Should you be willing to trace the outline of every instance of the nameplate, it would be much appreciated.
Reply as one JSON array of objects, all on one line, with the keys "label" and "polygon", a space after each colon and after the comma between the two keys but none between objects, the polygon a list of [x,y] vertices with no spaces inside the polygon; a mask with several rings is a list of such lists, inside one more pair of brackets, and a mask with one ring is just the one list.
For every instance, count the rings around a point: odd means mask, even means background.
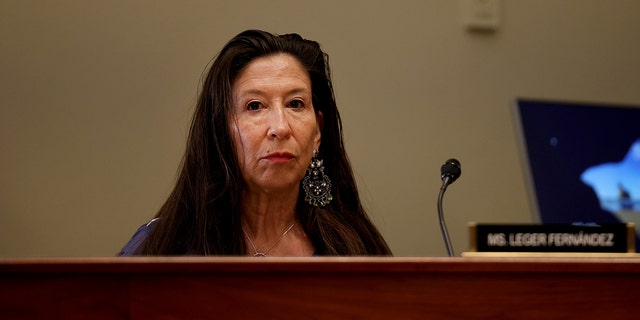
[{"label": "nameplate", "polygon": [[635,234],[633,224],[576,225],[556,224],[535,224],[531,225],[519,224],[515,225],[497,224],[479,224],[471,223],[470,228],[470,251],[485,252],[582,252],[605,253],[618,253],[635,252]]}]

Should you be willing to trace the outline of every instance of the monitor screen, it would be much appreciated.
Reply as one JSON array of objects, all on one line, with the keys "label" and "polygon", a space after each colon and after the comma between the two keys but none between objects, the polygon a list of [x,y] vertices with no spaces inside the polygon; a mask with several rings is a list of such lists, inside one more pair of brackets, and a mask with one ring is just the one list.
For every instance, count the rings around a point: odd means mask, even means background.
[{"label": "monitor screen", "polygon": [[640,231],[640,106],[534,100],[530,99],[517,99],[515,106],[515,120],[518,130],[532,206],[535,219],[542,223],[575,223],[598,224],[635,222],[637,235]]}]

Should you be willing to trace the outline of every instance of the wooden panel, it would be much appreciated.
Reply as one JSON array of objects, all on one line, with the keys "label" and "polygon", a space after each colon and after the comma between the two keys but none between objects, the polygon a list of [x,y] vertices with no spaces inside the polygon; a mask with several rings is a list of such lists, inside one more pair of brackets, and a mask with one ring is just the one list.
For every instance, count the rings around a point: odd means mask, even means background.
[{"label": "wooden panel", "polygon": [[262,319],[337,318],[390,319],[458,318],[463,319],[510,318],[516,319],[609,318],[628,318],[636,315],[635,301],[640,289],[640,259],[596,259],[380,258],[321,258],[299,259],[203,258],[96,258],[90,259],[26,259],[0,260],[0,318],[66,318],[70,315],[96,319],[189,319],[200,318],[245,319],[258,317]]},{"label": "wooden panel", "polygon": [[71,275],[57,276],[49,276],[34,275],[30,276],[0,277],[0,319],[82,319],[121,319],[126,318],[129,312],[129,297],[127,283],[121,277],[105,276],[75,276]]}]

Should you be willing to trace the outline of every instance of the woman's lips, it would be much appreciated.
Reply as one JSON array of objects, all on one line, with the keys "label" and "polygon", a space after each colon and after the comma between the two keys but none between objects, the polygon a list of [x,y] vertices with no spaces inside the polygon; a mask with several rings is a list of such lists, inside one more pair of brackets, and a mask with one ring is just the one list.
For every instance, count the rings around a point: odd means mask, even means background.
[{"label": "woman's lips", "polygon": [[288,153],[284,152],[285,153],[273,153],[269,154],[265,157],[264,158],[270,161],[278,163],[288,162],[290,160],[294,158],[293,154]]}]

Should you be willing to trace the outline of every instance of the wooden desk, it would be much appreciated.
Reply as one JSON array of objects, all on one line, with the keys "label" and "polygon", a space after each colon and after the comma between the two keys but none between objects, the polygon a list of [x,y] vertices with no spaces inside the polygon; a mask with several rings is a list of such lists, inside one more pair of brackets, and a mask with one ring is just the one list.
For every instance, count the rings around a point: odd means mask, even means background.
[{"label": "wooden desk", "polygon": [[317,258],[297,259],[213,258],[87,258],[43,259],[0,259],[0,319],[200,319],[204,318],[235,319],[515,319],[636,319],[638,298],[640,294],[640,258],[414,258]]}]

